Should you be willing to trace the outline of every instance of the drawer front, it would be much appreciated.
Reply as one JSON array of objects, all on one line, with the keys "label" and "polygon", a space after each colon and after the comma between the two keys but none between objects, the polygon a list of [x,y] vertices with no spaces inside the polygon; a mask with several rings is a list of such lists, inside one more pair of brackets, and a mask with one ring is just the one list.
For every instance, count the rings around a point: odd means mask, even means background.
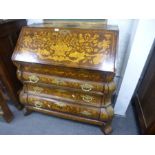
[{"label": "drawer front", "polygon": [[114,73],[106,72],[95,71],[82,69],[77,69],[75,68],[73,69],[65,67],[51,66],[50,67],[45,65],[33,64],[33,65],[28,64],[25,66],[23,66],[23,71],[27,72],[31,72],[43,74],[50,75],[60,76],[66,78],[71,78],[81,80],[87,80],[99,82],[111,82],[113,79],[115,74]]},{"label": "drawer front", "polygon": [[55,86],[66,87],[75,89],[79,89],[84,92],[101,92],[101,94],[104,90],[104,87],[102,83],[87,82],[83,81],[76,80],[64,78],[53,76],[49,76],[40,74],[36,74],[23,72],[23,75],[22,76],[23,80],[31,83],[38,83],[49,84]]},{"label": "drawer front", "polygon": [[32,94],[40,96],[52,98],[64,100],[79,103],[77,104],[89,105],[99,107],[101,107],[102,103],[102,101],[103,95],[91,94],[84,93],[76,91],[71,91],[66,89],[62,89],[61,87],[61,89],[54,87],[49,88],[41,86],[37,86],[30,84],[29,85],[28,83],[26,91],[27,90],[29,94]]},{"label": "drawer front", "polygon": [[113,93],[114,89],[115,91],[115,86],[114,82],[108,83],[108,84],[93,82],[83,81],[70,79],[53,76],[49,76],[40,74],[29,73],[27,72],[23,72],[21,77],[23,81],[30,83],[35,83],[35,84],[39,83],[51,85],[56,86],[67,87],[65,88],[79,89],[83,92],[87,92],[85,93],[92,92],[98,92],[102,94],[105,93]]},{"label": "drawer front", "polygon": [[67,113],[80,116],[85,117],[96,119],[98,119],[99,118],[100,110],[99,108],[88,107],[86,106],[82,106],[70,103],[64,102],[58,100],[43,98],[39,98],[35,96],[31,95],[28,95],[28,104],[35,107],[36,108],[51,110],[57,111],[65,113]]}]

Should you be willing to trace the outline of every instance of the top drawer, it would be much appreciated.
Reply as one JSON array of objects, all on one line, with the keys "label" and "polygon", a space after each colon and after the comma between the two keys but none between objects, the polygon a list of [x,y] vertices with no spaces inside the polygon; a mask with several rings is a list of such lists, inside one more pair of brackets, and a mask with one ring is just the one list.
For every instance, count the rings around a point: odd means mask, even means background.
[{"label": "top drawer", "polygon": [[111,82],[113,79],[115,75],[114,73],[110,72],[103,72],[95,70],[91,70],[72,68],[65,67],[53,66],[44,65],[36,64],[27,64],[22,66],[22,70],[26,72],[40,73],[41,74],[52,75],[59,76],[67,78],[71,78],[81,80],[88,80],[98,82]]},{"label": "top drawer", "polygon": [[21,75],[19,71],[18,74],[18,78],[24,82],[26,82],[36,84],[45,84],[52,85],[56,86],[69,88],[74,89],[78,89],[84,92],[89,92],[103,94],[110,94],[114,92],[115,88],[115,84],[114,82],[108,83],[103,83],[87,81],[77,80],[66,78],[59,77],[46,75],[33,73],[26,72],[22,72],[22,74]]}]

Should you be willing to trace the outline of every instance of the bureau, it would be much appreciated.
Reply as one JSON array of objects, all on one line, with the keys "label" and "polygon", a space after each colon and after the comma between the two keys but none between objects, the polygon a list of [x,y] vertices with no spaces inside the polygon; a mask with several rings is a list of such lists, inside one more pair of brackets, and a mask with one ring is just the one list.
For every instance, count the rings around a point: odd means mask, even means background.
[{"label": "bureau", "polygon": [[41,25],[23,27],[18,40],[16,47],[12,56],[12,60],[17,67],[17,77],[23,84],[23,88],[20,93],[19,97],[21,103],[25,105],[25,110],[27,114],[33,111],[36,111],[64,118],[101,126],[102,131],[106,134],[110,133],[112,131],[111,124],[114,112],[111,102],[112,95],[116,88],[113,80],[115,75],[115,60],[117,48],[118,32],[117,27],[108,26],[102,27],[95,27],[91,28],[91,26],[82,28],[78,27],[74,28],[62,27],[54,27],[45,24]]}]

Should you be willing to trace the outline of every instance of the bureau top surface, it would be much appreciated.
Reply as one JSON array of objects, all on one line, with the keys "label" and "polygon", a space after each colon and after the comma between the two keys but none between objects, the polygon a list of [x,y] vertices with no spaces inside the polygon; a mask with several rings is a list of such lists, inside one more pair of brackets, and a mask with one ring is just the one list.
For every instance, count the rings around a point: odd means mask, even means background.
[{"label": "bureau top surface", "polygon": [[23,27],[21,32],[15,49],[12,58],[13,61],[16,61],[30,63],[36,63],[49,65],[64,66],[69,67],[89,69],[96,70],[114,72],[115,70],[115,57],[117,46],[118,31],[115,28],[114,30],[110,29],[110,30],[105,28],[95,29],[67,28],[45,27],[35,27]]}]

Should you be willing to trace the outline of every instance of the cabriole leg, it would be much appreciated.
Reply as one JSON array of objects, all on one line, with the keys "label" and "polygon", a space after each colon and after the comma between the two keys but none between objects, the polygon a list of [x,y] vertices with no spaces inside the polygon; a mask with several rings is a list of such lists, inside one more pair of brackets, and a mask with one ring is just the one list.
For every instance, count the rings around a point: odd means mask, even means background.
[{"label": "cabriole leg", "polygon": [[101,127],[102,132],[106,135],[111,133],[112,131],[112,129],[111,122],[108,122],[102,126]]}]

